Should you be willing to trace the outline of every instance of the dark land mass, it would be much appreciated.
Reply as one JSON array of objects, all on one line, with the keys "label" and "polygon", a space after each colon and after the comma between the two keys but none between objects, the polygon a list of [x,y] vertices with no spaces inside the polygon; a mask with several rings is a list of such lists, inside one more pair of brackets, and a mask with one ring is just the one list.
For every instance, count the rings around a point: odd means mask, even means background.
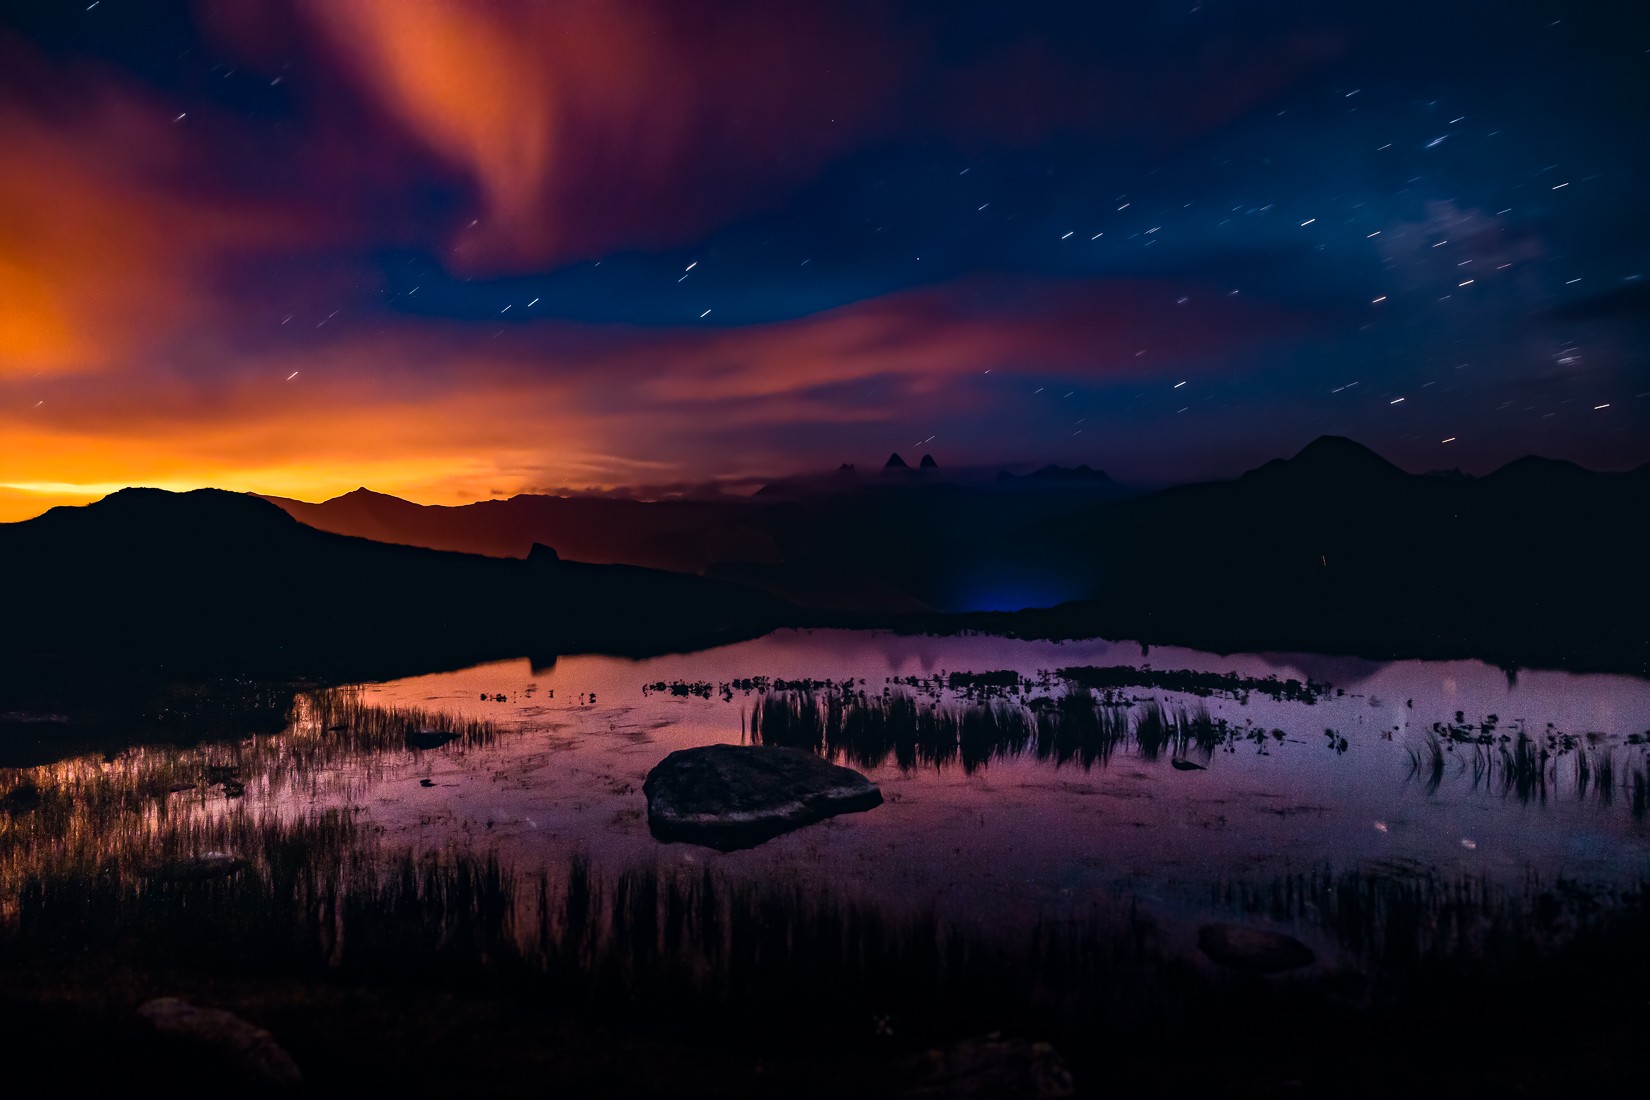
[{"label": "dark land mass", "polygon": [[1013,634],[1123,637],[1220,650],[1301,650],[1385,659],[1478,657],[1511,667],[1554,666],[1650,674],[1650,579],[1639,564],[1646,552],[1643,517],[1650,513],[1650,466],[1625,473],[1596,473],[1567,462],[1527,457],[1477,479],[1454,472],[1410,475],[1350,439],[1323,436],[1290,459],[1277,459],[1236,479],[1135,494],[1094,469],[1048,467],[1025,476],[977,480],[897,463],[865,477],[845,468],[825,477],[778,482],[750,497],[649,502],[527,496],[454,508],[427,507],[360,491],[317,505],[277,501],[308,524],[392,541],[520,555],[536,540],[575,556],[670,568],[761,588],[800,609],[795,624],[885,626],[918,631],[970,628]]},{"label": "dark land mass", "polygon": [[[303,523],[328,531],[385,542],[505,557],[525,557],[535,543],[552,546],[565,558],[594,563],[622,563],[737,580],[760,587],[803,607],[870,612],[971,610],[994,586],[993,566],[1010,561],[1014,536],[1028,528],[1130,494],[1099,471],[1048,466],[1025,477],[949,475],[929,461],[912,469],[896,453],[879,472],[861,476],[848,466],[821,477],[777,480],[750,496],[644,501],[596,497],[526,495],[459,506],[425,506],[362,488],[319,504],[267,497]],[[1072,592],[1042,585],[1039,592],[1049,604]]]},{"label": "dark land mass", "polygon": [[1650,576],[1643,567],[1650,502],[1650,466],[1619,474],[1590,472],[1572,464],[1530,457],[1479,479],[1449,474],[1409,475],[1351,440],[1324,436],[1289,460],[1274,460],[1234,481],[1187,486],[1087,510],[1024,533],[1027,560],[1077,577],[1087,599],[1012,618],[1014,629],[1055,634],[1103,634],[1227,651],[1285,649],[1391,658],[1475,657],[1511,667],[1534,665],[1650,673]]},{"label": "dark land mass", "polygon": [[[1485,477],[1407,474],[1346,439],[1326,438],[1235,480],[1131,495],[1095,471],[1058,471],[996,481],[943,480],[935,469],[781,483],[744,500],[646,502],[531,497],[439,510],[365,492],[294,510],[317,523],[372,529],[381,541],[313,528],[258,497],[207,490],[183,494],[137,489],[0,528],[0,565],[13,580],[0,647],[12,673],[0,681],[0,730],[25,758],[86,728],[134,725],[133,699],[168,727],[244,726],[259,714],[220,715],[198,700],[255,698],[242,681],[378,679],[526,654],[541,664],[572,651],[638,655],[695,649],[788,626],[882,627],[931,633],[970,629],[1022,636],[1127,638],[1225,651],[1308,651],[1378,659],[1479,657],[1511,668],[1541,666],[1650,674],[1650,592],[1643,519],[1650,511],[1650,467],[1615,475],[1529,457]],[[571,562],[545,544],[560,534],[630,564]],[[419,540],[517,551],[500,557],[410,545]],[[156,683],[193,682],[186,696],[158,698]],[[653,569],[668,548],[683,573]],[[88,711],[58,722],[71,697]],[[93,699],[121,700],[101,719]]]},{"label": "dark land mass", "polygon": [[569,562],[543,546],[523,561],[368,541],[310,528],[256,497],[211,490],[182,493],[130,488],[84,508],[56,508],[36,519],[0,526],[0,561],[12,583],[0,653],[49,664],[54,657],[178,674],[246,674],[360,678],[417,668],[455,667],[495,657],[592,651],[636,655],[691,649],[764,632],[795,616],[775,599],[728,583],[637,567]]}]

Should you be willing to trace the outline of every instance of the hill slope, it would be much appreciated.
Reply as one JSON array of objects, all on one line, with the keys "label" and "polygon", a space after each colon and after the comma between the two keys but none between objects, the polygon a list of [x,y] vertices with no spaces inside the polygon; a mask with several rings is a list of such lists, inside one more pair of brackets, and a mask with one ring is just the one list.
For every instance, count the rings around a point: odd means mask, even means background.
[{"label": "hill slope", "polygon": [[365,676],[367,667],[472,661],[491,656],[592,650],[647,652],[694,646],[766,630],[781,614],[777,602],[736,586],[633,567],[580,564],[540,554],[531,562],[384,544],[312,529],[259,498],[209,489],[181,494],[130,488],[83,508],[57,508],[33,520],[0,526],[0,570],[27,581],[17,587],[0,647],[6,652],[90,654],[127,661],[317,673],[344,668]]}]

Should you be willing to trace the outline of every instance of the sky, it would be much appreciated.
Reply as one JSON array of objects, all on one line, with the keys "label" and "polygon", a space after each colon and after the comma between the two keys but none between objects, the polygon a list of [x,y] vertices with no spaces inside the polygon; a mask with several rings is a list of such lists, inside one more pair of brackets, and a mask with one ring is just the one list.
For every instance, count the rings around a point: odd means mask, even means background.
[{"label": "sky", "polygon": [[1650,9],[1611,2],[1303,3],[1221,0],[1138,3],[570,0],[12,0],[0,9],[0,521],[138,484],[183,489],[206,485],[319,500],[363,485],[431,504],[594,487],[658,495],[705,483],[745,491],[768,477],[932,453],[943,468],[1084,462],[1141,485],[1235,474],[1328,433],[1350,435],[1411,470],[1487,471],[1528,452],[1619,470],[1650,460],[1650,148]]}]

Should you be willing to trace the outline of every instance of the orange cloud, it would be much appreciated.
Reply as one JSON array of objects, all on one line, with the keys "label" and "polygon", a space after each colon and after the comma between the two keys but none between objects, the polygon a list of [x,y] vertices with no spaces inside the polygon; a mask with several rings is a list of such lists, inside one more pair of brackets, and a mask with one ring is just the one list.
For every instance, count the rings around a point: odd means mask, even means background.
[{"label": "orange cloud", "polygon": [[218,264],[246,250],[294,240],[295,220],[276,207],[238,202],[203,192],[198,182],[208,175],[212,119],[191,116],[153,94],[97,69],[48,71],[17,43],[0,40],[0,66],[8,72],[0,92],[0,286],[0,377],[30,377],[111,370],[156,354],[183,329],[204,329],[218,318],[216,283]]},{"label": "orange cloud", "polygon": [[362,485],[428,502],[452,503],[545,485],[611,487],[642,482],[758,477],[840,459],[844,439],[899,440],[914,417],[942,424],[992,416],[1002,398],[985,375],[1032,375],[1094,386],[1147,377],[1166,367],[1196,374],[1200,360],[1286,330],[1290,319],[1216,294],[1180,307],[1174,287],[1097,283],[1063,289],[1028,282],[1017,287],[958,285],[909,292],[793,321],[739,328],[654,329],[550,323],[480,343],[466,326],[430,321],[337,336],[322,346],[241,355],[235,370],[200,376],[151,368],[129,379],[64,377],[26,389],[48,395],[39,407],[19,398],[25,384],[0,382],[0,518],[23,518],[53,503],[92,499],[127,483],[189,488],[206,485],[318,499]]},{"label": "orange cloud", "polygon": [[[880,126],[890,91],[901,78],[892,34],[873,8],[854,3],[825,6],[730,0],[712,5],[687,5],[659,0],[517,4],[406,3],[401,0],[295,0],[301,24],[387,117],[473,180],[481,203],[476,225],[456,233],[452,260],[466,270],[526,270],[615,248],[664,246],[691,239],[771,189],[807,179],[824,161]],[[221,32],[253,49],[276,17],[217,20]]]}]

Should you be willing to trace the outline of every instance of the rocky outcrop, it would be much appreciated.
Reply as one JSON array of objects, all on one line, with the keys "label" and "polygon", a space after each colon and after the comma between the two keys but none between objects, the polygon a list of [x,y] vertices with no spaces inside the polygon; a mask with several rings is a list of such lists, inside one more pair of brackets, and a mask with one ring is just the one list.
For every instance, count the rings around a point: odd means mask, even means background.
[{"label": "rocky outcrop", "polygon": [[649,824],[654,837],[664,841],[688,841],[727,851],[754,846],[783,833],[841,813],[868,810],[883,802],[879,788],[859,772],[832,764],[808,752],[781,747],[714,745],[674,751],[650,772],[643,787],[649,805]]}]

